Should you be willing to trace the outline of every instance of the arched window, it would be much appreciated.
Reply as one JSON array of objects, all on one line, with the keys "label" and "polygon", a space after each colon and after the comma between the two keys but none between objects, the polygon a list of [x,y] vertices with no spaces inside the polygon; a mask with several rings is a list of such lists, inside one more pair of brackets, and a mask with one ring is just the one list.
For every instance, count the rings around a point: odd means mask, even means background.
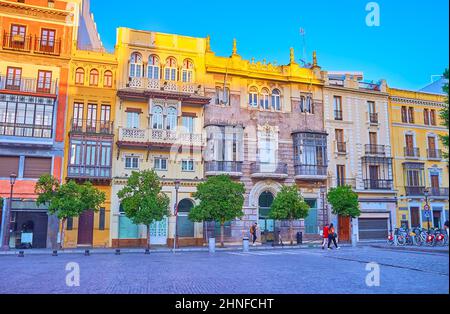
[{"label": "arched window", "polygon": [[85,72],[83,68],[78,68],[76,69],[75,80],[75,84],[80,85],[84,85],[84,82]]},{"label": "arched window", "polygon": [[177,125],[177,109],[174,107],[169,107],[167,112],[167,116],[166,125],[167,130],[175,130]]},{"label": "arched window", "polygon": [[257,107],[258,105],[258,91],[256,87],[251,87],[249,91],[249,105],[253,107]]},{"label": "arched window", "polygon": [[99,71],[97,69],[93,69],[90,71],[89,84],[91,86],[96,86],[98,85],[99,75]]},{"label": "arched window", "polygon": [[143,68],[142,55],[136,52],[134,52],[131,56],[130,61],[129,77],[142,77],[143,72]]},{"label": "arched window", "polygon": [[164,79],[170,81],[176,81],[177,79],[177,62],[175,58],[171,57],[168,57],[166,61],[164,75]]},{"label": "arched window", "polygon": [[104,87],[112,87],[113,76],[112,72],[108,70],[104,72],[104,84],[103,82]]},{"label": "arched window", "polygon": [[193,202],[188,199],[184,199],[179,202],[178,206],[177,227],[177,235],[180,237],[194,237],[194,224],[195,223],[190,220],[189,221],[188,215],[191,210],[194,206]]},{"label": "arched window", "polygon": [[272,108],[275,110],[280,111],[281,109],[281,94],[279,90],[278,89],[274,89],[272,92]]},{"label": "arched window", "polygon": [[192,82],[193,80],[193,74],[194,68],[193,63],[191,60],[187,59],[186,58],[183,62],[182,77],[182,81],[188,83]]},{"label": "arched window", "polygon": [[147,77],[151,79],[159,80],[160,74],[160,63],[159,59],[156,55],[153,55],[149,56],[147,73]]},{"label": "arched window", "polygon": [[163,129],[163,111],[161,106],[154,106],[152,109],[152,128],[155,129]]},{"label": "arched window", "polygon": [[261,109],[269,110],[269,93],[268,89],[264,88],[263,88],[261,92],[260,105]]}]

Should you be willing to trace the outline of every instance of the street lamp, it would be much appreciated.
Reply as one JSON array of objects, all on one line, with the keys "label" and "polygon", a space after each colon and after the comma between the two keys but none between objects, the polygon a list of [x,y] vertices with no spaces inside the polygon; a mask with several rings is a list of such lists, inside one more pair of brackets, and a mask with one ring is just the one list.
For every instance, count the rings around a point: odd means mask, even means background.
[{"label": "street lamp", "polygon": [[5,217],[3,229],[4,236],[3,237],[3,250],[9,250],[10,232],[10,228],[11,222],[10,224],[11,218],[12,201],[13,193],[13,188],[17,178],[17,174],[13,172],[10,176],[10,192],[9,205],[5,212]]},{"label": "street lamp", "polygon": [[427,220],[427,225],[429,231],[430,229],[430,210],[428,202],[429,191],[428,189],[424,189],[425,203],[425,209]]},{"label": "street lamp", "polygon": [[177,240],[178,236],[177,231],[177,225],[178,207],[178,193],[180,186],[181,183],[180,180],[175,180],[174,184],[176,193],[175,206],[174,210],[175,218],[175,225],[174,240],[174,244],[173,249],[174,253],[177,246]]},{"label": "street lamp", "polygon": [[323,226],[328,223],[328,219],[326,211],[325,200],[325,195],[327,191],[327,187],[325,186],[321,186],[320,189],[321,196],[322,202],[322,216]]}]

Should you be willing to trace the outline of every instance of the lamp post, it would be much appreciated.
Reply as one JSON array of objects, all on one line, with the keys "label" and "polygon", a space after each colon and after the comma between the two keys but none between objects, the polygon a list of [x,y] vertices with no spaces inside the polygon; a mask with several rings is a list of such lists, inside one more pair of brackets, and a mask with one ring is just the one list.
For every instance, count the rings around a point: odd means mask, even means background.
[{"label": "lamp post", "polygon": [[175,197],[176,195],[175,202],[175,206],[174,210],[175,216],[175,221],[174,240],[173,251],[174,253],[177,246],[177,240],[178,236],[177,231],[177,225],[178,207],[178,193],[180,185],[180,180],[175,180],[174,184],[175,186]]},{"label": "lamp post", "polygon": [[2,249],[6,251],[9,250],[10,232],[10,228],[11,222],[10,224],[11,216],[12,202],[13,192],[13,188],[17,177],[17,173],[12,173],[10,176],[10,192],[9,205],[7,209],[6,209],[4,222],[3,231],[3,245]]},{"label": "lamp post", "polygon": [[428,189],[424,189],[425,203],[425,209],[427,220],[427,227],[429,231],[430,229],[430,208],[428,202],[429,191]]},{"label": "lamp post", "polygon": [[322,202],[322,228],[326,224],[328,223],[328,219],[326,211],[325,200],[325,196],[327,189],[327,187],[325,186],[321,186],[320,189],[321,196]]}]

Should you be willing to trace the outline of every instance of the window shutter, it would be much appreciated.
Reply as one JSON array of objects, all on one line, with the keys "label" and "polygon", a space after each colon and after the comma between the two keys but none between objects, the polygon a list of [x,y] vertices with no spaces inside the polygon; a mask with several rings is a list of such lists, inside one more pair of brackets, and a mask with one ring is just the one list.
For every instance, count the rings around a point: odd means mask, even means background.
[{"label": "window shutter", "polygon": [[51,158],[25,157],[24,174],[24,178],[39,178],[41,175],[46,174],[50,174],[51,172],[52,160]]},{"label": "window shutter", "polygon": [[19,166],[19,156],[0,156],[0,177],[5,177],[9,178],[12,173],[18,174]]},{"label": "window shutter", "polygon": [[105,230],[105,208],[103,207],[101,207],[99,213],[99,230]]}]

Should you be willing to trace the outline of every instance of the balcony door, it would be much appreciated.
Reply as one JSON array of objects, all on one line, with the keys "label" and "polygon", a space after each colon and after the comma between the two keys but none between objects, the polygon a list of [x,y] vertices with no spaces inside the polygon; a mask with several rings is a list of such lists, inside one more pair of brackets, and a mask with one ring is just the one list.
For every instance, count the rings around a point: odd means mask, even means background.
[{"label": "balcony door", "polygon": [[432,195],[439,195],[439,190],[440,186],[439,181],[439,175],[435,174],[433,174],[430,176],[431,188]]},{"label": "balcony door", "polygon": [[101,128],[103,132],[108,132],[110,129],[111,108],[111,106],[109,105],[102,105],[101,108],[100,118]]},{"label": "balcony door", "polygon": [[377,133],[375,132],[369,132],[369,144],[370,144],[372,149],[375,150],[376,150],[376,145],[378,144],[377,137]]},{"label": "balcony door", "polygon": [[25,46],[26,26],[22,25],[11,25],[11,48],[22,49],[26,48],[25,47]]},{"label": "balcony door", "polygon": [[90,210],[82,213],[79,218],[78,233],[78,240],[77,242],[78,246],[91,246],[93,242],[93,238],[94,216],[94,212]]},{"label": "balcony door", "polygon": [[50,71],[46,71],[40,70],[39,69],[38,74],[37,91],[39,92],[46,93],[50,93],[51,89],[52,72]]},{"label": "balcony door", "polygon": [[6,89],[15,90],[20,90],[22,72],[22,68],[12,67],[8,67],[7,69],[6,88]]},{"label": "balcony door", "polygon": [[95,104],[88,104],[87,113],[87,129],[91,131],[95,132],[96,127],[97,113],[97,105]]},{"label": "balcony door", "polygon": [[418,207],[412,207],[410,208],[411,222],[411,226],[412,228],[416,227],[420,227],[420,208]]},{"label": "balcony door", "polygon": [[435,158],[437,157],[436,150],[436,141],[435,137],[431,136],[429,136],[428,139],[428,143],[429,157]]},{"label": "balcony door", "polygon": [[45,29],[45,28],[41,30],[40,50],[42,52],[47,52],[51,53],[54,52],[55,48],[55,39],[56,31],[52,29]]},{"label": "balcony door", "polygon": [[375,165],[370,165],[369,168],[370,186],[371,189],[378,189],[380,184],[379,179],[379,166]]},{"label": "balcony door", "polygon": [[345,165],[337,165],[336,171],[337,177],[337,186],[344,186],[345,184]]},{"label": "balcony door", "polygon": [[413,153],[414,144],[414,140],[413,136],[414,135],[409,134],[405,135],[406,148],[406,152],[408,156],[411,156],[414,152]]}]

